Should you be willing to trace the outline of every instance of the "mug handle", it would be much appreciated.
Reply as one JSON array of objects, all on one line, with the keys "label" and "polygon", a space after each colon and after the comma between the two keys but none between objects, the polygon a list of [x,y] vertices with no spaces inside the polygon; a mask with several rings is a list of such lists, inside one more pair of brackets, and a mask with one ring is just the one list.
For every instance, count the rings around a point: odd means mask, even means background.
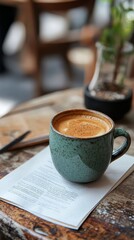
[{"label": "mug handle", "polygon": [[117,127],[114,131],[114,139],[120,136],[126,137],[125,138],[125,140],[120,147],[113,151],[112,155],[112,159],[111,162],[115,160],[125,154],[126,152],[129,148],[131,143],[131,138],[128,132],[127,133],[124,129],[118,128]]}]

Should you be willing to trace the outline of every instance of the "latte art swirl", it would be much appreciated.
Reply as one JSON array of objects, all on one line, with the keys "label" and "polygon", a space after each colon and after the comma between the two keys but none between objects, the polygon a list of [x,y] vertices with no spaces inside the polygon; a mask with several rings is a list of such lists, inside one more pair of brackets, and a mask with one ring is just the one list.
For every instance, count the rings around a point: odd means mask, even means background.
[{"label": "latte art swirl", "polygon": [[86,115],[72,115],[68,116],[65,116],[58,120],[55,125],[56,130],[65,135],[71,136],[74,137],[83,138],[99,136],[104,134],[109,130],[109,126],[105,121],[94,116]]}]

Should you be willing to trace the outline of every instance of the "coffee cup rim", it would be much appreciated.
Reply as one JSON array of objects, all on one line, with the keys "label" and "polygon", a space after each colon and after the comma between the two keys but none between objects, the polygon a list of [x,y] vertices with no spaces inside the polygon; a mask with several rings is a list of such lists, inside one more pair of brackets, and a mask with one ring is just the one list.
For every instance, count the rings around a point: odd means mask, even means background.
[{"label": "coffee cup rim", "polygon": [[[97,138],[102,137],[108,134],[114,129],[115,125],[113,120],[107,115],[101,112],[95,110],[82,108],[78,108],[74,109],[70,109],[58,112],[51,120],[50,125],[55,132],[60,135],[66,138],[72,139],[85,140],[89,139],[93,139]],[[83,137],[85,138],[80,137],[68,136],[70,135],[63,134],[57,130],[54,126],[54,124],[53,124],[56,118],[61,115],[64,114],[71,112],[75,112],[76,110],[77,112],[80,111],[90,112],[100,115],[106,119],[111,123],[111,128],[105,133],[101,135],[89,137]]]}]

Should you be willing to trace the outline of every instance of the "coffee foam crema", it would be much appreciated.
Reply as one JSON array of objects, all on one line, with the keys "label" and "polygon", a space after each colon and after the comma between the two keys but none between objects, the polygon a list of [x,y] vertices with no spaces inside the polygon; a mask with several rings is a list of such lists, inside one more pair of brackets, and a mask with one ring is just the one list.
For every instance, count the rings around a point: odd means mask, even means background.
[{"label": "coffee foam crema", "polygon": [[66,135],[79,138],[88,138],[102,135],[109,131],[110,129],[110,123],[109,123],[103,119],[96,116],[84,114],[73,114],[69,115],[62,116],[58,119],[56,120],[55,125],[55,129],[61,133],[65,135]]}]

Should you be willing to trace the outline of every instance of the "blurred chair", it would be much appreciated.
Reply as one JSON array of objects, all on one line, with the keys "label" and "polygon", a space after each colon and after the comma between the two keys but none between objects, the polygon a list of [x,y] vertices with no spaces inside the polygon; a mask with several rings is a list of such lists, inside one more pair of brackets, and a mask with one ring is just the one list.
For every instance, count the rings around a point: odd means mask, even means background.
[{"label": "blurred chair", "polygon": [[90,25],[85,25],[81,30],[81,35],[80,46],[76,47],[70,48],[67,55],[69,60],[74,66],[83,70],[84,70],[84,80],[83,84],[86,85],[90,82],[93,76],[95,68],[97,58],[96,53],[96,49],[95,42],[99,39],[101,32],[101,28],[97,27],[93,25],[89,24]]},{"label": "blurred chair", "polygon": [[[44,93],[41,75],[41,61],[44,56],[52,54],[60,54],[62,57],[65,63],[69,73],[70,73],[70,64],[67,58],[67,53],[72,44],[79,43],[81,42],[81,30],[69,30],[65,35],[54,40],[50,40],[40,39],[39,34],[40,31],[39,26],[39,17],[42,12],[48,13],[47,12],[59,14],[65,14],[71,9],[75,9],[79,7],[85,7],[88,11],[87,22],[92,15],[93,10],[95,2],[95,0],[0,0],[0,3],[9,4],[17,4],[21,12],[24,17],[24,21],[26,32],[25,49],[24,53],[27,52],[25,60],[24,58],[24,63],[27,68],[30,63],[29,69],[30,67],[30,73],[33,77],[35,81],[35,95],[38,96]],[[93,33],[91,38],[94,38]]]}]

